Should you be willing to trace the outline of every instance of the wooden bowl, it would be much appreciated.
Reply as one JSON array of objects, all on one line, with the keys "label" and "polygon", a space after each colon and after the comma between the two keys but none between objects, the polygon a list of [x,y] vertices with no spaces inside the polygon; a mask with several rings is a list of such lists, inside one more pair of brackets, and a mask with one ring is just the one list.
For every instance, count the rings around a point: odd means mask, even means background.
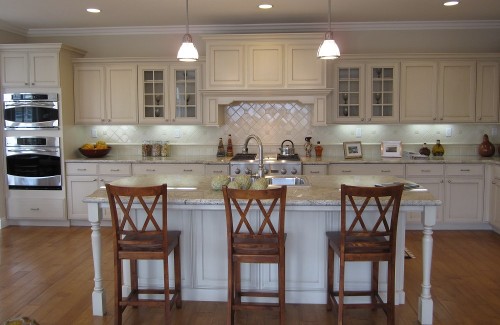
[{"label": "wooden bowl", "polygon": [[89,158],[100,158],[105,156],[111,151],[112,147],[109,146],[105,149],[85,149],[79,148],[80,153],[86,157]]}]

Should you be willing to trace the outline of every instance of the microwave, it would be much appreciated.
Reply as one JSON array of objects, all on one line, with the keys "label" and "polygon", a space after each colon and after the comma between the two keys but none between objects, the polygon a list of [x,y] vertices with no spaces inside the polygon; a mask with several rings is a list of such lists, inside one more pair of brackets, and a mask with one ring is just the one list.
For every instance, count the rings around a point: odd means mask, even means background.
[{"label": "microwave", "polygon": [[3,112],[4,126],[5,130],[27,130],[50,129],[58,129],[60,117],[59,108],[59,95],[56,93],[6,93],[3,97]]}]

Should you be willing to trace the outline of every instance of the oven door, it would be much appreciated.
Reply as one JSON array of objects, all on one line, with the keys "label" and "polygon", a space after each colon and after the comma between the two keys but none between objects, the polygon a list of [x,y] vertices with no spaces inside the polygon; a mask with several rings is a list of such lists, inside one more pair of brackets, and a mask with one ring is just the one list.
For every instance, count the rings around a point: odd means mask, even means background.
[{"label": "oven door", "polygon": [[17,148],[7,147],[7,178],[9,189],[51,190],[62,190],[61,162],[59,148],[54,147],[50,148]]},{"label": "oven door", "polygon": [[12,129],[21,130],[28,130],[44,128],[59,128],[59,114],[58,103],[49,101],[12,101],[4,103],[4,126],[6,130]]}]

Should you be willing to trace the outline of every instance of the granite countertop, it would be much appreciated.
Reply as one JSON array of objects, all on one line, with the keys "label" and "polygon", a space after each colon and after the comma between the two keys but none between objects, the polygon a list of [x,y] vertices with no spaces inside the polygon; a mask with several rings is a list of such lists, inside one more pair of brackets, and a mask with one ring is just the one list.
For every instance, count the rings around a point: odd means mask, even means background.
[{"label": "granite countertop", "polygon": [[[118,179],[110,184],[124,186],[148,186],[166,183],[169,187],[168,198],[169,204],[180,205],[223,205],[223,196],[221,191],[211,189],[211,176],[175,175],[141,175]],[[309,180],[310,186],[289,186],[287,190],[287,205],[296,206],[340,206],[340,184],[348,184],[362,186],[371,186],[382,183],[404,182],[406,180],[390,176],[323,176],[304,176]],[[441,201],[436,199],[428,190],[421,188],[405,190],[401,204],[403,206],[441,205]],[[108,201],[105,189],[101,188],[82,200],[87,203],[104,203]]]}]

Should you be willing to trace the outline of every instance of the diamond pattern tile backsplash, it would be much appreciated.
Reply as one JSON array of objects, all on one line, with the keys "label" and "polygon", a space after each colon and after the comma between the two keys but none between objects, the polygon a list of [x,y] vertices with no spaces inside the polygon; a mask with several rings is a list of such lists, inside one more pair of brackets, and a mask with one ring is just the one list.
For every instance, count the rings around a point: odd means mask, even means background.
[{"label": "diamond pattern tile backsplash", "polygon": [[[362,141],[363,157],[376,157],[380,155],[380,142],[386,140],[402,140],[404,150],[415,151],[425,142],[431,147],[439,138],[444,146],[448,155],[476,155],[477,146],[482,140],[483,134],[488,134],[491,142],[497,145],[500,143],[500,136],[492,133],[500,127],[500,124],[443,124],[349,125],[332,125],[324,127],[311,127],[312,107],[298,102],[235,102],[225,108],[225,124],[220,127],[169,125],[144,126],[140,125],[106,126],[80,126],[88,137],[84,142],[95,142],[96,138],[91,138],[91,129],[97,129],[98,138],[115,145],[114,153],[140,154],[140,144],[146,140],[156,140],[169,141],[172,146],[172,155],[215,155],[219,136],[227,143],[227,134],[231,134],[236,152],[240,150],[248,134],[255,134],[262,140],[266,153],[277,153],[282,141],[290,140],[294,143],[299,154],[304,154],[303,147],[305,136],[311,136],[314,144],[319,140],[324,147],[324,156],[343,156],[342,143],[346,141]],[[252,139],[249,145],[255,145]],[[447,132],[452,135],[446,137]],[[357,132],[361,137],[356,137]]]}]

